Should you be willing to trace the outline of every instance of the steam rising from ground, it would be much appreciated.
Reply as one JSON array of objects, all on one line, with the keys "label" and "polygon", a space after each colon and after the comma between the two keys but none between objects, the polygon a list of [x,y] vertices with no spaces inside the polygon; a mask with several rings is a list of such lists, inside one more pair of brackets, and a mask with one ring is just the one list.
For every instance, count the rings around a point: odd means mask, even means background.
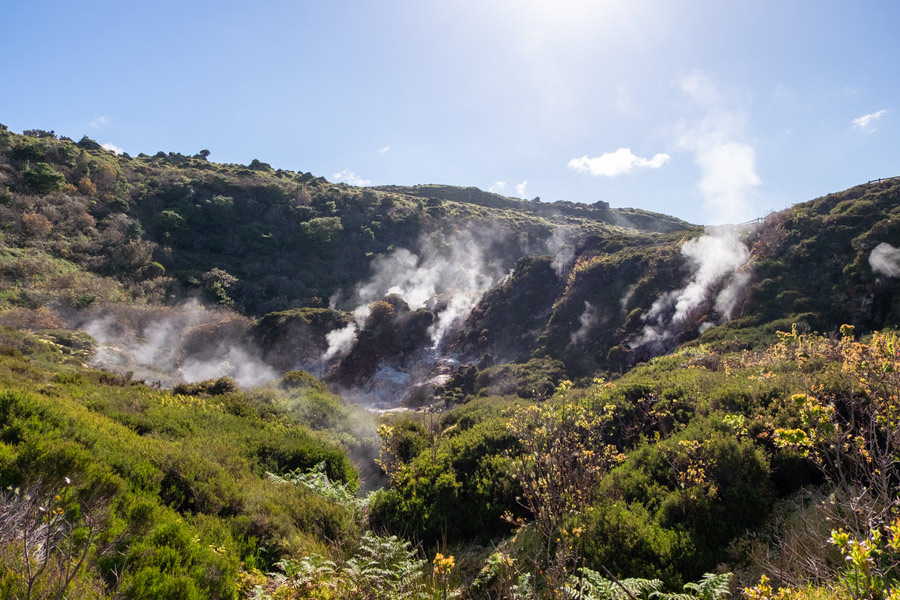
[{"label": "steam rising from ground", "polygon": [[562,278],[563,274],[571,267],[575,259],[575,250],[572,244],[570,232],[562,228],[557,228],[546,242],[547,250],[554,258],[551,264],[558,277]]},{"label": "steam rising from ground", "polygon": [[[371,303],[392,294],[399,295],[413,311],[424,307],[436,312],[436,320],[429,331],[435,349],[453,325],[468,315],[486,291],[499,282],[506,274],[498,263],[490,260],[489,247],[497,232],[455,231],[448,239],[439,235],[424,239],[420,243],[421,249],[419,255],[403,248],[375,260],[372,267],[373,273],[369,280],[357,286],[354,293],[354,315],[357,324],[362,324],[368,315],[368,308]],[[329,347],[322,357],[326,360],[345,355],[351,349],[357,333],[357,325],[351,325],[328,334]]]},{"label": "steam rising from ground", "polygon": [[869,256],[869,264],[875,273],[884,275],[894,278],[900,278],[900,250],[887,243],[882,243],[873,249]]},{"label": "steam rising from ground", "polygon": [[584,310],[579,318],[580,326],[570,337],[570,344],[576,346],[580,345],[589,339],[591,332],[597,325],[600,319],[600,316],[596,306],[587,301],[583,302],[585,306]]},{"label": "steam rising from ground", "polygon": [[[702,330],[710,326],[730,319],[742,292],[749,280],[749,273],[738,270],[748,263],[750,256],[748,248],[740,239],[740,228],[735,226],[708,228],[707,234],[687,242],[681,248],[682,255],[686,257],[692,268],[692,274],[684,288],[664,294],[657,299],[643,319],[647,324],[638,345],[671,339],[681,332],[697,326]],[[697,323],[696,320],[708,309],[711,299],[713,308],[717,315],[717,323]]]},{"label": "steam rising from ground", "polygon": [[734,279],[738,269],[749,260],[749,250],[740,240],[736,231],[732,228],[718,228],[711,233],[685,243],[680,251],[695,265],[695,271],[687,286],[678,293],[675,299],[675,313],[672,319],[676,322],[683,320],[705,300],[713,286],[728,278],[727,284],[716,298],[716,305],[721,306],[728,319],[734,306],[734,292],[731,288],[733,284],[740,284],[743,278]]},{"label": "steam rising from ground", "polygon": [[231,377],[240,385],[246,387],[252,387],[260,385],[278,378],[279,374],[273,369],[255,357],[247,350],[239,346],[230,346],[222,344],[215,357],[208,359],[202,359],[190,356],[184,359],[180,368],[183,379],[188,382],[195,382],[227,376]]},{"label": "steam rising from ground", "polygon": [[370,312],[368,304],[357,307],[354,313],[354,321],[342,328],[333,330],[326,334],[326,340],[329,346],[322,356],[322,361],[327,362],[337,357],[342,357],[346,355],[351,351],[359,330],[358,324],[364,323]]},{"label": "steam rising from ground", "polygon": [[206,309],[195,300],[173,308],[125,307],[110,307],[81,324],[80,328],[96,339],[99,345],[92,361],[93,366],[124,373],[130,371],[138,378],[168,386],[182,381],[193,382],[225,376],[231,377],[241,386],[256,386],[278,377],[276,372],[257,357],[253,349],[238,341],[245,336],[248,324],[247,319],[230,311]]},{"label": "steam rising from ground", "polygon": [[326,335],[328,346],[321,360],[332,365],[350,354],[369,315],[372,303],[395,294],[407,303],[412,311],[424,308],[433,312],[436,317],[426,333],[430,336],[431,348],[422,348],[402,356],[386,358],[373,374],[363,381],[341,390],[343,396],[370,407],[396,407],[404,397],[440,384],[448,377],[454,361],[440,356],[438,350],[443,339],[467,317],[486,291],[502,280],[508,274],[491,246],[506,239],[505,233],[494,230],[466,230],[446,236],[439,234],[420,240],[418,253],[403,248],[375,260],[372,265],[372,276],[355,288],[351,302],[354,308],[354,323]]},{"label": "steam rising from ground", "polygon": [[[710,79],[700,73],[694,73],[681,80],[682,90],[707,113],[699,122],[680,126],[679,146],[693,153],[701,172],[698,188],[703,198],[710,220],[716,223],[742,221],[751,217],[750,191],[762,182],[756,172],[755,148],[741,140],[745,121],[741,111],[725,108],[719,91]],[[706,229],[705,235],[683,244],[681,251],[692,266],[692,274],[684,288],[664,294],[656,300],[644,318],[647,324],[637,345],[665,342],[682,332],[696,327],[701,330],[730,319],[750,276],[745,267],[751,254],[740,238],[743,229],[739,226],[729,225]],[[710,305],[717,315],[716,322],[696,323]]]}]

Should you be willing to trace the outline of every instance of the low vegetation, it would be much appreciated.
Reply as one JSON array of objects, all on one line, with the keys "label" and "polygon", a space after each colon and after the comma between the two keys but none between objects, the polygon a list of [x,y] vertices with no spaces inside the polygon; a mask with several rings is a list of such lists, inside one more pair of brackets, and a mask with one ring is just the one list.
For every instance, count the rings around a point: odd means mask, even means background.
[{"label": "low vegetation", "polygon": [[383,420],[377,461],[389,478],[384,489],[361,495],[355,467],[347,457],[378,446],[354,417],[356,410],[331,396],[333,418],[310,420],[306,405],[320,406],[328,393],[310,375],[288,374],[285,386],[241,391],[221,380],[170,393],[82,367],[76,344],[51,343],[49,335],[2,330],[0,361],[0,472],[3,478],[2,588],[8,597],[51,597],[61,590],[71,597],[121,596],[125,598],[406,597],[602,598],[676,593],[708,598],[705,585],[720,597],[744,587],[749,598],[788,597],[887,597],[895,593],[900,537],[896,505],[896,423],[900,393],[900,337],[887,331],[859,341],[849,325],[838,339],[794,331],[763,351],[715,352],[701,344],[653,361],[612,382],[599,380],[581,389],[564,381],[551,397],[537,404],[514,396],[478,398],[445,413],[419,413]]},{"label": "low vegetation", "polygon": [[[38,130],[15,135],[0,126],[0,598],[244,599],[488,598],[493,599],[871,599],[900,598],[900,341],[896,281],[867,264],[874,246],[896,240],[897,182],[861,186],[774,214],[738,239],[751,257],[727,321],[714,299],[723,283],[651,344],[657,302],[692,278],[695,266],[683,249],[704,232],[677,219],[609,206],[519,200],[451,186],[356,188],[257,162],[219,166],[200,154],[114,155],[87,138],[77,142]],[[328,391],[387,369],[409,368],[433,351],[433,332],[448,297],[416,307],[395,292],[372,301],[364,318],[325,305],[353,292],[398,248],[449,247],[459,231],[489,225],[510,234],[490,236],[491,266],[503,274],[438,348],[463,359],[416,394],[420,409],[371,413]],[[121,363],[115,373],[96,368],[101,353],[115,367],[117,349],[94,338],[113,330],[125,341],[160,324],[180,332],[179,346],[162,337],[143,345],[163,351],[169,378],[153,380]],[[253,387],[228,376],[179,377],[185,356],[256,364],[269,382]],[[328,364],[335,331],[355,334],[355,345]],[[225,341],[247,345],[224,356]]]}]

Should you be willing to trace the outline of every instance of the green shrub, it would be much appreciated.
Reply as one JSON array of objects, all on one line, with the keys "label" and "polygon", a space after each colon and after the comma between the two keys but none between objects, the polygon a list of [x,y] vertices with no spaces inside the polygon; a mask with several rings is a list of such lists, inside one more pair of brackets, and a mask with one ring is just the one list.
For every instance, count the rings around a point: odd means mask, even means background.
[{"label": "green shrub", "polygon": [[[520,515],[524,512],[515,499],[522,491],[512,476],[511,460],[506,453],[516,448],[517,442],[504,423],[495,419],[477,425],[453,435],[433,441],[433,447],[421,437],[403,438],[410,441],[410,445],[401,445],[403,459],[392,463],[390,489],[374,494],[371,503],[371,520],[374,528],[383,527],[399,535],[416,536],[431,543],[442,540],[485,539],[508,532],[511,525],[502,518],[505,513]],[[416,448],[420,450],[410,459],[406,459]]]},{"label": "green shrub", "polygon": [[301,388],[311,388],[318,391],[324,391],[326,388],[323,382],[307,372],[302,370],[293,370],[285,373],[281,380],[280,385],[286,389]]},{"label": "green shrub", "polygon": [[200,382],[179,384],[173,388],[173,393],[184,395],[201,395],[216,396],[234,392],[237,388],[236,382],[229,377],[221,377],[217,379],[204,380]]},{"label": "green shrub", "polygon": [[38,162],[33,168],[25,171],[23,176],[27,187],[32,191],[37,193],[44,194],[59,191],[66,183],[64,175],[56,170],[50,165],[44,162]]}]

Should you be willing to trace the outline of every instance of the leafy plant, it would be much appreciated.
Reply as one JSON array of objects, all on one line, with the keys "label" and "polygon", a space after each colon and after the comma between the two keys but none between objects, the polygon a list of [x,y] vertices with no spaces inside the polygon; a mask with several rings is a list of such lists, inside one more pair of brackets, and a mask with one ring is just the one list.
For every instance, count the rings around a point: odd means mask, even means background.
[{"label": "leafy plant", "polygon": [[577,575],[570,575],[566,585],[566,591],[573,600],[692,600],[721,600],[732,594],[730,586],[732,573],[715,574],[707,573],[697,582],[691,582],[684,585],[684,592],[663,592],[663,582],[656,579],[641,579],[637,578],[617,579],[610,574],[610,578],[603,577],[600,573],[586,568],[580,568]]},{"label": "leafy plant", "polygon": [[610,468],[625,459],[616,446],[608,442],[612,411],[607,407],[600,411],[592,411],[586,402],[570,399],[571,382],[563,382],[558,389],[554,399],[541,407],[528,407],[508,425],[519,441],[521,448],[513,461],[514,475],[522,487],[522,502],[534,518],[542,543],[540,554],[535,557],[537,570],[545,568],[550,589],[559,589],[566,571],[577,559],[578,540],[584,529],[572,518],[588,509],[595,496],[599,482]]},{"label": "leafy plant", "polygon": [[410,549],[410,544],[394,536],[380,537],[367,531],[363,536],[359,547],[353,557],[349,559],[341,571],[342,581],[351,596],[366,600],[377,600],[381,598],[412,599],[425,597],[423,576],[424,560],[418,559],[416,551]]}]

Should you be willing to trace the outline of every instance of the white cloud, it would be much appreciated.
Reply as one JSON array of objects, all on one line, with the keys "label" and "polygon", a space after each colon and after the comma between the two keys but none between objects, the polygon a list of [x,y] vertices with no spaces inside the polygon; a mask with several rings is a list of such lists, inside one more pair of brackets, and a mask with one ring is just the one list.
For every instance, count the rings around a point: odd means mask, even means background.
[{"label": "white cloud", "polygon": [[716,86],[709,77],[699,71],[695,71],[690,74],[682,78],[679,83],[682,91],[689,95],[692,99],[701,104],[706,105],[716,104],[720,102],[720,94]]},{"label": "white cloud", "polygon": [[528,182],[526,180],[516,185],[515,188],[516,194],[521,198],[526,198],[526,187]]},{"label": "white cloud", "polygon": [[123,153],[125,151],[121,148],[111,143],[107,142],[107,143],[102,144],[102,148],[112,152],[118,155]]},{"label": "white cloud", "polygon": [[569,161],[568,167],[582,173],[587,172],[594,176],[602,176],[611,177],[632,172],[637,168],[659,168],[668,162],[671,157],[667,154],[659,153],[648,159],[634,155],[629,148],[620,148],[614,152],[602,154],[601,156],[592,158],[586,155],[580,158],[574,158]]},{"label": "white cloud", "polygon": [[852,125],[861,131],[866,132],[873,132],[878,129],[874,125],[875,122],[881,119],[888,111],[887,109],[882,109],[872,113],[867,114],[852,120]]},{"label": "white cloud", "polygon": [[494,193],[500,193],[504,191],[507,186],[507,182],[498,180],[488,188],[488,191]]},{"label": "white cloud", "polygon": [[349,169],[345,169],[332,175],[332,180],[335,182],[344,182],[354,186],[367,186],[371,184],[371,181],[361,177]]},{"label": "white cloud", "polygon": [[693,148],[696,153],[696,161],[703,173],[698,185],[705,197],[717,206],[728,205],[732,210],[741,207],[746,201],[745,197],[749,188],[759,185],[761,181],[756,172],[756,150],[748,144],[736,142],[715,143],[704,145],[707,140],[694,140],[688,143],[696,144]]},{"label": "white cloud", "polygon": [[378,153],[383,155],[390,151],[391,147],[386,145],[378,150]]},{"label": "white cloud", "polygon": [[691,98],[708,109],[705,117],[690,125],[681,124],[681,132],[678,141],[680,147],[694,154],[696,164],[701,168],[701,176],[698,186],[706,204],[708,223],[715,224],[744,221],[754,216],[750,192],[762,182],[756,171],[756,152],[753,146],[744,141],[745,119],[740,111],[728,109],[721,106],[721,97],[711,80],[703,75],[695,73],[682,80],[681,87]]},{"label": "white cloud", "polygon": [[107,123],[108,121],[108,117],[100,115],[102,116],[96,116],[91,119],[87,124],[89,127],[96,128]]}]

